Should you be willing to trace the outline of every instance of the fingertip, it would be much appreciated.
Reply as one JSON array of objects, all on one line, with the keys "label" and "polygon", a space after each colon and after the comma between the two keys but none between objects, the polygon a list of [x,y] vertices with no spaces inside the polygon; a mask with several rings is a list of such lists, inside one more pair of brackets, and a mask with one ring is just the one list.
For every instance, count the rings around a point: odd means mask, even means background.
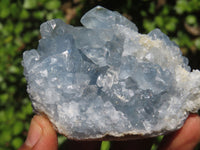
[{"label": "fingertip", "polygon": [[181,131],[187,135],[189,135],[188,138],[188,143],[194,143],[196,145],[200,140],[200,116],[199,116],[196,114],[191,114],[187,120],[186,121],[185,125],[182,130],[184,131]]},{"label": "fingertip", "polygon": [[31,123],[28,134],[26,141],[25,140],[25,145],[26,145],[31,148],[35,145],[36,145],[36,144],[40,139],[42,135],[42,129],[40,125],[35,121],[34,117],[31,122]]},{"label": "fingertip", "polygon": [[31,122],[27,138],[25,142],[21,147],[19,150],[56,150],[58,146],[57,137],[56,131],[54,129],[52,125],[49,120],[45,117],[40,115],[35,115],[31,121]]},{"label": "fingertip", "polygon": [[45,117],[40,115],[36,115],[33,119],[37,122],[42,129],[42,136],[39,142],[34,146],[33,150],[56,150],[58,147],[57,134],[49,120]]},{"label": "fingertip", "polygon": [[196,114],[190,114],[190,115],[184,124],[184,126],[179,130],[165,137],[162,142],[160,148],[160,150],[175,150],[179,149],[184,150],[190,150],[194,149],[195,146],[199,143],[200,139],[200,117]]}]

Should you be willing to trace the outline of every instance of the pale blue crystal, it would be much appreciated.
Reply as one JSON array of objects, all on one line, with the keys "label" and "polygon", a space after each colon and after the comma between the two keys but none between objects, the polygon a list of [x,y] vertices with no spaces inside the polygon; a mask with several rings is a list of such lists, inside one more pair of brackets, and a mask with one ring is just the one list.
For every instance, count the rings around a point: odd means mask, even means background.
[{"label": "pale blue crystal", "polygon": [[149,34],[145,35],[138,33],[136,25],[118,13],[106,9],[100,6],[97,6],[85,14],[81,20],[83,27],[74,27],[70,25],[66,25],[62,20],[54,19],[43,23],[40,28],[41,36],[37,50],[34,49],[24,52],[23,59],[24,73],[28,83],[27,89],[35,111],[39,113],[45,113],[58,131],[59,132],[65,134],[68,138],[80,140],[90,139],[99,139],[108,136],[119,137],[123,138],[124,135],[134,135],[134,138],[150,137],[170,132],[181,127],[190,112],[197,112],[200,107],[200,75],[199,71],[195,70],[191,73],[187,58],[182,56],[181,52],[177,45],[170,41],[168,37],[158,29],[153,30]]},{"label": "pale blue crystal", "polygon": [[89,11],[81,18],[81,22],[85,27],[93,29],[107,29],[112,30],[113,26],[118,25],[122,25],[133,30],[138,31],[138,30],[135,24],[130,21],[117,12],[108,10],[100,6],[97,6]]}]

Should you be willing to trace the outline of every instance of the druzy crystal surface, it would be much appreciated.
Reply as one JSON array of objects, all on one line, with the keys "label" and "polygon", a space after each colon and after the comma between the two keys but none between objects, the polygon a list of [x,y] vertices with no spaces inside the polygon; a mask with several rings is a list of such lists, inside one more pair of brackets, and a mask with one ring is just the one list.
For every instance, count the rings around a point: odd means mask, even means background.
[{"label": "druzy crystal surface", "polygon": [[53,19],[42,24],[40,28],[41,36],[37,50],[34,49],[24,52],[23,59],[24,73],[28,83],[28,90],[33,107],[36,112],[45,114],[54,125],[58,132],[62,133],[71,139],[82,140],[94,140],[109,137],[121,139],[127,136],[137,138],[154,136],[167,133],[180,128],[190,112],[196,113],[200,107],[200,72],[196,70],[191,71],[186,58],[182,56],[181,52],[178,46],[169,40],[170,39],[158,29],[156,29],[147,34],[140,34],[135,24],[116,12],[108,10],[99,5],[88,12],[81,18],[82,27],[75,27],[66,24],[62,21],[58,19]]}]

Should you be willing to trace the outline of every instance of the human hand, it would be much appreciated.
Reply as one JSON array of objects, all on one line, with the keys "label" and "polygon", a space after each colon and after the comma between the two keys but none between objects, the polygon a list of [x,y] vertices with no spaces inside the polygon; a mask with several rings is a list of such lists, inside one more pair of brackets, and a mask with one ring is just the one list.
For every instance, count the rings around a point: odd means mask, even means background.
[{"label": "human hand", "polygon": [[[159,148],[159,150],[193,150],[196,145],[200,142],[200,119],[199,115],[191,114],[186,121],[184,125],[180,130],[168,135],[164,137]],[[41,116],[36,116],[32,119],[27,139],[25,142],[19,150],[57,150],[58,145],[57,140],[57,136],[55,131],[49,121],[45,118]],[[112,142],[111,150],[148,150],[150,149],[152,145],[153,139],[146,139],[144,140],[139,140],[118,142]],[[84,142],[68,141],[65,145],[66,148],[72,150],[99,150],[100,148],[100,142]]]}]

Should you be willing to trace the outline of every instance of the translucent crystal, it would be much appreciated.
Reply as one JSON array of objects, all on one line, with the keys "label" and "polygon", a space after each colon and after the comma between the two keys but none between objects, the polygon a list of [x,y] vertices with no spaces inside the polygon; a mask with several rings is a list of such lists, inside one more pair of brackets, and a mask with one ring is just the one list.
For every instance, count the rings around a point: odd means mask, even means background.
[{"label": "translucent crystal", "polygon": [[178,46],[172,42],[167,36],[158,29],[153,30],[147,35],[138,33],[137,28],[134,24],[118,13],[106,9],[100,6],[97,6],[85,14],[81,20],[83,27],[74,27],[66,24],[62,21],[58,19],[51,20],[42,24],[40,28],[41,36],[37,50],[24,51],[23,58],[24,73],[28,83],[27,90],[30,96],[34,109],[38,113],[42,113],[46,114],[57,130],[72,139],[83,140],[90,140],[106,138],[121,139],[132,136],[132,138],[150,137],[155,136],[179,129],[182,125],[190,112],[196,113],[200,107],[200,72],[196,70],[191,71],[186,58],[182,56],[181,52]]}]

